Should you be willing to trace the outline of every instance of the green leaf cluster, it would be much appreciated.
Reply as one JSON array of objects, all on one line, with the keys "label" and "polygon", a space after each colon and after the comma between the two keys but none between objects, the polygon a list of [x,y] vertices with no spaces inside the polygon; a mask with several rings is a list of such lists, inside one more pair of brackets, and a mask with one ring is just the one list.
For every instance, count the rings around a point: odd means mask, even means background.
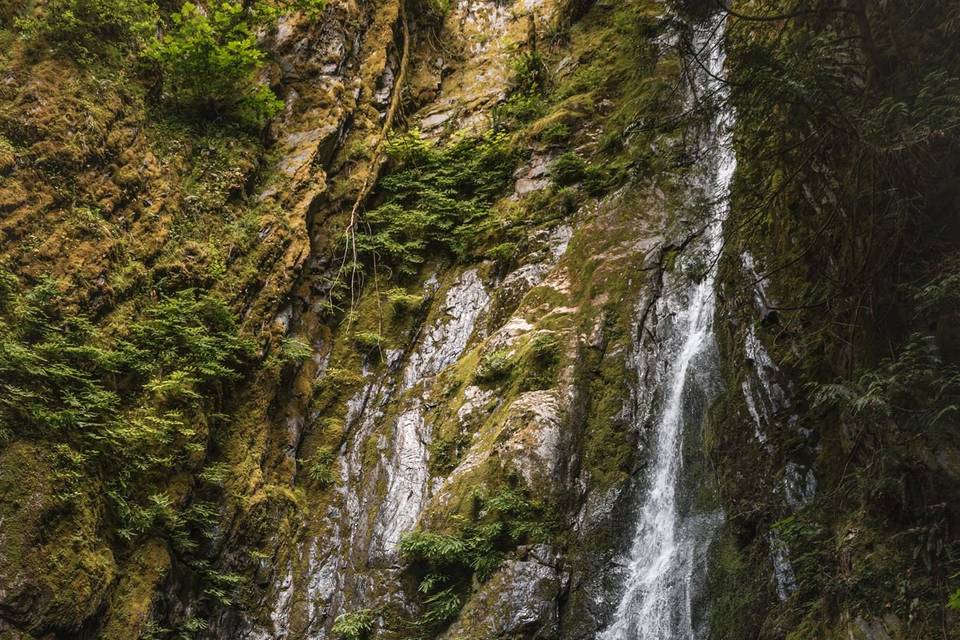
[{"label": "green leaf cluster", "polygon": [[479,137],[462,137],[444,146],[436,146],[415,132],[391,138],[386,149],[395,167],[378,183],[381,204],[364,215],[365,232],[357,234],[357,246],[362,255],[393,267],[400,276],[414,275],[428,254],[445,253],[458,257],[466,256],[473,246],[481,224],[487,218],[492,202],[503,193],[516,164],[516,154],[503,134],[489,133]]},{"label": "green leaf cluster", "polygon": [[164,491],[163,481],[172,472],[199,467],[205,456],[211,426],[219,417],[225,385],[239,378],[252,355],[252,346],[240,337],[231,313],[220,300],[189,289],[155,303],[121,331],[110,334],[94,326],[86,317],[63,314],[58,307],[59,290],[53,281],[46,281],[20,293],[15,276],[0,271],[0,439],[20,438],[68,447],[73,453],[65,459],[63,473],[68,476],[79,474],[102,478],[122,538],[133,538],[157,526],[173,532],[201,513],[178,514]]},{"label": "green leaf cluster", "polygon": [[158,86],[163,99],[182,114],[209,119],[223,119],[249,127],[259,127],[282,107],[282,102],[259,78],[266,56],[258,44],[257,29],[274,24],[281,15],[297,10],[315,18],[325,6],[325,0],[216,0],[203,6],[187,1],[168,17],[157,2],[149,0],[49,0],[36,14],[16,20],[20,35],[35,45],[42,45],[86,63],[115,54],[140,53],[149,66],[144,70],[146,78]]},{"label": "green leaf cluster", "polygon": [[257,74],[263,63],[265,55],[258,47],[248,12],[241,3],[223,2],[204,11],[188,1],[172,18],[172,28],[161,38],[152,43],[145,51],[146,57],[158,66],[165,96],[180,109],[210,118],[226,116],[248,125],[258,126],[274,115],[283,104],[270,89],[258,81]]},{"label": "green leaf cluster", "polygon": [[438,533],[427,531],[415,531],[403,536],[400,546],[401,553],[409,566],[419,576],[418,590],[423,596],[423,612],[416,625],[423,631],[434,630],[456,617],[475,579],[481,581],[488,579],[500,565],[506,553],[520,544],[541,542],[550,539],[556,526],[546,504],[530,497],[524,489],[513,486],[504,486],[490,496],[482,488],[474,492],[475,509],[471,520],[460,519],[458,528],[451,533]]},{"label": "green leaf cluster", "polygon": [[363,640],[368,637],[373,628],[374,618],[373,612],[368,609],[364,609],[343,614],[336,619],[331,630],[334,636],[342,640]]}]

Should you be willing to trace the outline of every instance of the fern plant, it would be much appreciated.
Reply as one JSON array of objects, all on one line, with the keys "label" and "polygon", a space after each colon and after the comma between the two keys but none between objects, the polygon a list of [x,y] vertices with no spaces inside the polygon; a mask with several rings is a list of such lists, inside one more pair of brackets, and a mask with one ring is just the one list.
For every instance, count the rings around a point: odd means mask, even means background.
[{"label": "fern plant", "polygon": [[182,542],[184,528],[189,525],[161,488],[169,474],[198,466],[207,449],[210,426],[217,422],[225,385],[239,379],[254,351],[250,342],[240,337],[231,312],[220,300],[188,289],[145,308],[140,316],[110,335],[99,330],[86,318],[64,314],[60,309],[58,289],[53,281],[43,281],[21,292],[16,277],[0,270],[0,436],[53,443],[63,451],[60,473],[64,478],[101,477],[120,539],[131,540],[152,530],[168,533]]},{"label": "fern plant", "polygon": [[392,138],[387,145],[387,152],[395,168],[379,182],[381,204],[364,215],[364,231],[356,237],[359,254],[371,260],[375,258],[391,267],[401,276],[414,275],[429,253],[438,252],[458,257],[465,257],[474,245],[480,223],[486,218],[491,204],[504,190],[514,169],[516,157],[505,136],[491,133],[477,138],[464,137],[438,148],[415,132]]},{"label": "fern plant", "polygon": [[478,507],[472,520],[460,522],[459,528],[449,534],[415,530],[401,538],[400,551],[409,567],[417,569],[421,575],[418,585],[423,607],[417,626],[425,633],[432,633],[457,616],[466,596],[472,588],[474,580],[485,581],[499,568],[507,552],[519,544],[549,540],[556,527],[546,504],[532,498],[521,488],[504,486],[489,496],[483,487],[475,491],[473,497]]},{"label": "fern plant", "polygon": [[367,608],[344,614],[338,617],[335,621],[331,630],[335,637],[345,640],[365,640],[373,629],[375,617],[373,612]]}]

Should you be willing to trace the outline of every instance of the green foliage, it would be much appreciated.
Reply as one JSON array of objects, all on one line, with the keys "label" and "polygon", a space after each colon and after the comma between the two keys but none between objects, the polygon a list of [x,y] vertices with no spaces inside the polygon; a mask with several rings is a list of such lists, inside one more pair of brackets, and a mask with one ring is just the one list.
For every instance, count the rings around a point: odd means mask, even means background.
[{"label": "green foliage", "polygon": [[425,23],[439,26],[447,16],[452,5],[452,0],[413,0],[412,13],[417,16],[419,20],[423,20]]},{"label": "green foliage", "polygon": [[271,26],[282,16],[294,12],[299,12],[315,20],[326,6],[327,0],[255,0],[251,2],[247,0],[248,13],[253,23],[258,26]]},{"label": "green foliage", "polygon": [[63,52],[81,59],[88,59],[112,50],[129,51],[145,43],[156,28],[159,17],[156,5],[148,0],[47,0],[39,16],[19,19],[15,22],[23,36],[38,43],[43,43]]},{"label": "green foliage", "polygon": [[[922,12],[902,3],[854,3],[856,19],[836,14],[834,4],[818,0],[805,4],[803,14],[777,21],[765,17],[789,12],[796,4],[781,0],[742,6],[759,19],[730,17],[726,34],[730,99],[737,116],[733,136],[738,159],[729,227],[734,262],[747,250],[762,262],[778,307],[774,357],[802,381],[814,408],[799,418],[812,429],[818,478],[829,478],[830,487],[783,532],[801,586],[790,607],[803,613],[805,629],[831,625],[849,612],[900,616],[908,634],[925,635],[942,624],[945,596],[955,588],[946,577],[956,572],[956,534],[947,533],[949,518],[939,505],[956,501],[956,470],[931,461],[957,455],[957,412],[960,402],[955,325],[956,310],[955,241],[960,110],[955,98],[960,70],[955,33],[941,26],[958,18],[956,2],[925,1]],[[729,476],[747,473],[730,446]],[[739,499],[744,512],[761,506],[755,504]],[[817,555],[798,565],[793,556]],[[704,100],[707,110],[717,107],[716,100]],[[947,229],[952,239],[945,242],[940,230]]]},{"label": "green foliage", "polygon": [[582,158],[573,152],[566,152],[557,157],[550,167],[549,174],[554,184],[560,187],[567,187],[582,182],[587,192],[591,195],[598,196],[604,194],[620,177],[615,170],[601,168],[596,165],[588,163]]},{"label": "green foliage", "polygon": [[418,622],[419,626],[428,628],[445,623],[455,618],[459,612],[462,605],[461,599],[452,586],[426,596],[424,600],[425,612]]},{"label": "green foliage", "polygon": [[933,336],[917,333],[912,335],[896,358],[884,359],[877,367],[862,371],[855,384],[841,383],[814,386],[813,398],[816,405],[836,404],[844,408],[855,418],[861,418],[874,427],[883,427],[878,418],[896,418],[899,426],[920,429],[931,427],[950,417],[956,420],[960,405],[960,368],[943,363]]},{"label": "green foliage", "polygon": [[511,86],[506,100],[493,109],[494,130],[512,130],[532,121],[544,114],[547,106],[544,98],[547,82],[547,71],[542,57],[535,51],[527,51],[516,57],[512,63],[512,71]]},{"label": "green foliage", "polygon": [[373,612],[367,608],[352,612],[343,614],[336,619],[331,630],[335,637],[345,640],[363,640],[368,637],[373,628],[375,618]]},{"label": "green foliage", "polygon": [[402,553],[411,558],[437,566],[451,565],[460,562],[469,562],[467,541],[458,536],[425,532],[411,532],[402,539],[401,546]]},{"label": "green foliage", "polygon": [[503,135],[489,134],[476,138],[462,137],[438,148],[415,133],[392,138],[386,147],[395,167],[378,183],[382,204],[364,215],[366,232],[357,234],[357,249],[370,258],[376,256],[403,276],[413,275],[429,253],[441,252],[463,257],[470,251],[479,224],[487,217],[491,203],[503,192],[515,167],[516,155]]},{"label": "green foliage", "polygon": [[556,334],[547,332],[540,332],[531,340],[525,355],[525,366],[520,383],[523,390],[529,390],[550,388],[555,383],[556,371],[560,360],[561,350],[561,343]]},{"label": "green foliage", "polygon": [[937,274],[927,282],[912,292],[907,291],[915,304],[915,314],[920,318],[936,320],[938,317],[956,312],[960,307],[960,271],[948,270]]},{"label": "green foliage", "polygon": [[430,445],[430,456],[429,463],[431,471],[437,475],[445,475],[452,471],[458,464],[463,453],[468,449],[471,442],[470,434],[458,428],[455,433],[443,433],[435,434]]},{"label": "green foliage", "polygon": [[159,68],[166,97],[184,111],[210,118],[225,116],[248,126],[260,126],[281,108],[282,103],[269,88],[256,80],[265,56],[258,48],[249,14],[241,3],[223,2],[213,5],[206,13],[188,1],[172,18],[172,28],[146,50],[146,57],[154,62]]},{"label": "green foliage", "polygon": [[517,93],[532,94],[545,92],[547,83],[547,69],[542,57],[537,51],[528,51],[513,59],[511,63],[513,73],[512,80],[512,91]]},{"label": "green foliage", "polygon": [[353,342],[362,352],[369,353],[378,350],[382,347],[384,341],[383,336],[376,332],[370,331],[356,331],[353,336]]},{"label": "green foliage", "polygon": [[206,561],[202,561],[195,564],[194,568],[200,574],[204,587],[204,595],[222,605],[229,607],[236,603],[240,593],[249,582],[249,578],[239,574],[221,572],[214,568]]},{"label": "green foliage", "polygon": [[280,352],[280,358],[283,363],[301,363],[313,356],[313,350],[309,343],[302,339],[293,337],[294,338],[284,338],[281,343]]},{"label": "green foliage", "polygon": [[496,245],[487,251],[486,255],[491,259],[503,264],[507,263],[512,260],[515,255],[517,255],[518,247],[517,243],[513,242],[505,242]]},{"label": "green foliage", "polygon": [[481,360],[474,374],[474,378],[478,383],[490,384],[500,381],[507,377],[514,368],[514,362],[509,349],[503,349],[486,353]]},{"label": "green foliage", "polygon": [[544,115],[546,111],[546,105],[543,97],[539,94],[516,93],[509,96],[506,101],[494,107],[493,114],[494,129],[498,131],[509,131],[517,129],[523,125],[531,122]]},{"label": "green foliage", "polygon": [[829,548],[829,531],[810,514],[801,513],[789,516],[774,523],[771,528],[784,548],[790,549],[790,559],[797,585],[803,593],[818,593],[827,588],[832,577],[824,570],[828,563],[827,555]]},{"label": "green foliage", "polygon": [[202,632],[208,628],[208,624],[206,621],[194,616],[188,616],[180,621],[172,628],[161,627],[157,622],[152,620],[147,623],[143,636],[143,640],[166,640],[170,639],[179,640],[191,640],[195,638]]},{"label": "green foliage", "polygon": [[525,490],[507,485],[488,497],[481,488],[474,492],[476,507],[474,517],[452,533],[437,533],[426,531],[415,531],[405,535],[400,544],[401,555],[419,576],[418,591],[422,594],[423,612],[416,625],[425,632],[437,630],[456,616],[475,578],[481,581],[488,579],[500,565],[506,552],[520,544],[545,541],[554,533],[555,525],[544,502],[530,498]]},{"label": "green foliage", "polygon": [[252,353],[251,345],[237,336],[237,329],[230,312],[220,300],[188,290],[160,301],[148,308],[119,335],[105,335],[83,317],[63,315],[58,311],[58,290],[53,282],[43,282],[21,294],[14,290],[16,280],[5,272],[0,280],[0,430],[13,437],[67,444],[78,454],[64,461],[64,474],[86,473],[102,477],[123,538],[133,538],[155,527],[174,532],[187,524],[156,484],[171,472],[186,470],[203,458],[207,445],[207,425],[216,419],[224,384],[238,379]]},{"label": "green foliage", "polygon": [[567,142],[571,136],[571,132],[569,126],[562,122],[558,122],[541,131],[538,138],[549,145],[561,145]]},{"label": "green foliage", "polygon": [[574,184],[583,180],[587,172],[587,163],[574,152],[567,152],[562,154],[551,164],[550,171],[550,178],[559,186],[568,186]]},{"label": "green foliage", "polygon": [[404,289],[395,288],[386,293],[388,301],[390,304],[395,317],[418,309],[423,303],[424,299],[422,295],[414,294],[408,294]]},{"label": "green foliage", "polygon": [[197,476],[199,480],[213,486],[223,486],[229,475],[230,469],[225,463],[214,463],[204,468]]},{"label": "green foliage", "polygon": [[308,477],[321,488],[327,488],[334,484],[335,479],[335,473],[333,469],[334,453],[332,449],[328,447],[320,447],[309,462],[307,469]]}]

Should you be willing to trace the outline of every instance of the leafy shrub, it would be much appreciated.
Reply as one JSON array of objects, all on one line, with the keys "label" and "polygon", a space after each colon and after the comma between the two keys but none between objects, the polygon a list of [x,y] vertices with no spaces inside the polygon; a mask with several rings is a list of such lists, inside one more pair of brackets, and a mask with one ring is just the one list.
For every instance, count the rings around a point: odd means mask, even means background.
[{"label": "leafy shrub", "polygon": [[518,244],[514,242],[505,242],[496,245],[486,252],[487,257],[501,264],[505,264],[512,260],[515,255],[517,255],[518,248]]},{"label": "leafy shrub", "polygon": [[434,631],[457,615],[462,604],[464,595],[469,592],[474,578],[483,581],[489,578],[499,566],[506,552],[520,544],[546,540],[551,536],[555,526],[544,504],[530,498],[523,489],[507,486],[488,497],[481,488],[473,494],[479,508],[472,520],[453,533],[411,532],[401,539],[400,550],[407,563],[420,572],[418,590],[423,596],[424,611],[417,624],[424,631]]},{"label": "leafy shrub", "polygon": [[401,540],[401,552],[407,556],[439,566],[456,564],[468,560],[468,549],[467,542],[459,536],[426,532],[411,532]]},{"label": "leafy shrub", "polygon": [[539,135],[539,139],[550,145],[561,145],[569,140],[571,133],[569,126],[563,123],[556,123],[542,130]]},{"label": "leafy shrub", "polygon": [[547,82],[547,74],[546,67],[541,57],[536,51],[523,53],[515,58],[512,64],[511,86],[506,100],[495,107],[493,113],[494,130],[512,130],[532,121],[543,115],[546,110],[546,103],[543,96]]},{"label": "leafy shrub", "polygon": [[557,157],[550,168],[549,173],[554,184],[560,187],[565,187],[582,182],[586,191],[592,196],[599,196],[606,192],[622,175],[622,170],[607,169],[588,163],[582,158],[572,152],[567,152]]},{"label": "leafy shrub", "polygon": [[336,619],[331,631],[335,636],[344,640],[363,640],[368,637],[373,628],[374,618],[373,612],[368,609],[364,609],[353,612],[344,614]]},{"label": "leafy shrub", "polygon": [[414,275],[428,253],[445,252],[458,256],[465,256],[470,249],[478,226],[487,216],[491,203],[502,193],[514,170],[516,156],[503,135],[489,134],[476,138],[463,138],[438,148],[415,133],[391,139],[386,148],[396,168],[380,181],[381,205],[365,214],[365,222],[370,231],[357,235],[357,248],[365,256],[377,256],[402,275]]},{"label": "leafy shrub", "polygon": [[430,627],[444,623],[456,617],[459,612],[462,605],[461,597],[458,595],[453,587],[450,587],[429,595],[423,600],[426,607],[425,612],[418,622],[420,626],[426,627]]},{"label": "leafy shrub", "polygon": [[513,74],[512,81],[512,92],[529,95],[540,93],[546,90],[547,80],[547,69],[543,59],[536,50],[526,52],[513,59],[511,66]]},{"label": "leafy shrub", "polygon": [[501,130],[508,131],[516,129],[527,123],[531,122],[544,115],[546,108],[546,104],[542,96],[536,93],[516,93],[509,96],[506,101],[494,107],[492,115],[495,130]]},{"label": "leafy shrub", "polygon": [[57,285],[49,280],[19,294],[14,276],[0,272],[0,430],[13,437],[62,443],[77,452],[63,473],[87,473],[104,478],[107,494],[119,524],[118,533],[123,538],[133,538],[156,526],[173,532],[185,525],[156,484],[170,473],[198,464],[207,448],[207,425],[216,419],[225,383],[238,379],[252,353],[252,345],[240,338],[232,315],[222,301],[188,290],[157,302],[116,335],[104,335],[85,318],[59,313]]},{"label": "leafy shrub", "polygon": [[309,343],[302,339],[293,337],[294,338],[284,338],[281,343],[280,350],[280,358],[283,363],[301,363],[313,356],[313,350]]},{"label": "leafy shrub", "polygon": [[587,164],[583,159],[573,152],[566,152],[558,157],[552,164],[549,171],[551,179],[559,186],[568,186],[582,181],[587,172]]},{"label": "leafy shrub", "polygon": [[258,81],[257,76],[264,59],[264,53],[258,49],[248,14],[241,3],[223,2],[213,6],[205,13],[188,1],[172,18],[172,29],[147,49],[146,56],[157,65],[161,73],[164,91],[170,101],[186,112],[209,118],[225,116],[249,126],[260,126],[281,108],[282,103],[269,88]]},{"label": "leafy shrub", "polygon": [[158,17],[156,5],[148,0],[47,0],[39,16],[20,19],[15,22],[25,38],[51,45],[57,49],[81,59],[105,53],[111,48],[130,50],[144,44],[156,28]]},{"label": "leafy shrub", "polygon": [[960,368],[943,361],[934,337],[923,333],[915,333],[909,337],[897,357],[882,360],[877,367],[863,370],[855,382],[840,382],[822,385],[811,385],[815,405],[835,405],[844,410],[851,419],[861,421],[872,429],[882,428],[886,419],[894,418],[901,427],[919,432],[936,426],[947,418],[960,412]]}]

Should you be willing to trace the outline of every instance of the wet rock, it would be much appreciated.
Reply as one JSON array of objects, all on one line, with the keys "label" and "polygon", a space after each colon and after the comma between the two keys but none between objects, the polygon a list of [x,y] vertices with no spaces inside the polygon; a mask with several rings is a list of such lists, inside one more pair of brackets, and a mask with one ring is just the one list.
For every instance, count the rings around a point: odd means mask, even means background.
[{"label": "wet rock", "polygon": [[562,574],[551,563],[555,557],[548,547],[541,545],[527,554],[526,558],[509,560],[472,596],[458,619],[442,637],[451,640],[458,638],[506,638],[520,636],[527,638],[554,638],[558,632],[559,610],[559,599],[563,584]]},{"label": "wet rock", "polygon": [[391,553],[396,551],[402,533],[412,530],[422,510],[427,487],[429,434],[424,430],[424,420],[421,407],[417,404],[397,417],[394,423],[393,433],[392,454],[389,464],[385,465],[386,491],[375,526],[374,535],[380,551]]},{"label": "wet rock", "polygon": [[423,378],[435,375],[454,362],[463,350],[472,334],[475,322],[490,300],[476,269],[472,269],[463,273],[452,287],[447,291],[443,308],[444,318],[429,328],[421,344],[411,357],[403,374],[403,388],[408,389]]},{"label": "wet rock", "polygon": [[563,412],[559,393],[555,390],[527,392],[521,395],[509,406],[504,432],[511,434],[500,452],[523,477],[529,487],[536,491],[550,491],[556,484],[561,452],[560,447]]},{"label": "wet rock", "polygon": [[550,185],[550,181],[547,174],[549,164],[552,160],[552,156],[540,155],[535,155],[526,166],[520,168],[514,175],[516,179],[515,188],[515,196],[522,196],[532,192],[544,189]]}]

